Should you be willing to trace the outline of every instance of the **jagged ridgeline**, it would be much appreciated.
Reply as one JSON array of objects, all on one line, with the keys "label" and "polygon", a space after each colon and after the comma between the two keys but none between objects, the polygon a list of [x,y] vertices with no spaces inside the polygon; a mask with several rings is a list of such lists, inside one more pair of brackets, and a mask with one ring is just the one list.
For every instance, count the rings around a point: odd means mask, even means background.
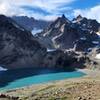
[{"label": "jagged ridgeline", "polygon": [[20,25],[23,26],[26,30],[31,31],[34,29],[43,29],[47,27],[51,22],[52,21],[38,20],[32,17],[22,16],[12,16],[14,17],[10,17]]},{"label": "jagged ridgeline", "polygon": [[24,27],[23,26],[23,25],[17,22],[11,18],[7,17],[3,15],[0,15],[0,65],[6,68],[10,69],[23,68],[28,67],[26,68],[33,67],[38,68],[42,67],[51,68],[59,68],[63,67],[68,69],[81,68],[85,67],[85,63],[90,61],[89,57],[85,55],[87,54],[84,53],[88,53],[88,51],[94,49],[92,48],[97,48],[96,52],[97,51],[99,51],[100,42],[99,33],[100,24],[95,20],[88,19],[83,17],[79,16],[78,17],[73,19],[73,21],[68,20],[64,15],[62,17],[58,17],[55,21],[48,23],[51,25],[47,25],[44,30],[40,33],[39,33],[34,36],[33,36],[31,32]]},{"label": "jagged ridgeline", "polygon": [[58,17],[55,21],[50,24],[51,25],[44,30],[44,31],[39,34],[36,34],[36,36],[40,42],[40,43],[45,44],[46,47],[49,48],[55,48],[64,50],[69,49],[74,49],[76,51],[87,51],[97,46],[100,46],[100,39],[99,35],[100,36],[99,32],[100,27],[100,23],[99,23],[95,20],[85,18],[80,15],[75,18],[71,21],[69,20],[63,15],[62,17]]}]

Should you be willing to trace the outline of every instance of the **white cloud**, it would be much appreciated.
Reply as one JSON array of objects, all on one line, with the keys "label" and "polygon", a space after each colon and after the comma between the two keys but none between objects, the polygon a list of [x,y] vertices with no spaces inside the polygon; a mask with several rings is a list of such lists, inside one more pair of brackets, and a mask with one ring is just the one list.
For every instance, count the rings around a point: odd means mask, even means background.
[{"label": "white cloud", "polygon": [[100,5],[98,5],[89,9],[83,9],[85,10],[79,9],[74,10],[74,15],[76,16],[80,14],[85,17],[93,19],[96,19],[99,23],[100,21],[100,12],[99,14],[100,10]]},{"label": "white cloud", "polygon": [[0,5],[0,12],[1,14],[5,14],[9,12],[8,11],[10,10],[10,5],[6,2],[1,2]]},{"label": "white cloud", "polygon": [[[58,13],[59,13],[58,10],[59,12],[61,8],[62,10],[63,5],[67,4],[65,5],[67,5],[75,1],[76,0],[0,0],[0,14],[4,14],[8,16],[17,15],[22,15],[33,16],[37,18],[42,18],[43,20],[43,18],[47,19],[52,18],[50,19],[55,18],[56,18]],[[45,16],[41,14],[41,15],[37,12],[33,14],[28,11],[25,10],[20,7],[26,5],[24,6],[38,7],[52,14],[50,16],[46,15]],[[67,10],[67,7],[66,8]],[[69,10],[69,7],[68,8]]]},{"label": "white cloud", "polygon": [[18,6],[17,6],[11,2],[7,2],[4,0],[5,1],[0,1],[0,14],[3,14],[8,16],[17,15],[22,13],[22,12],[21,8],[19,11],[18,8],[19,10]]}]

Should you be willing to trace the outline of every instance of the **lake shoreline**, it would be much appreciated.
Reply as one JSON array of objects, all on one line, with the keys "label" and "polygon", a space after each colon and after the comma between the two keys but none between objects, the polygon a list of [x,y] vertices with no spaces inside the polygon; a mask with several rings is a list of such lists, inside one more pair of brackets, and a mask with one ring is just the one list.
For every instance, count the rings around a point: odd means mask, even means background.
[{"label": "lake shoreline", "polygon": [[[16,70],[4,72],[0,74],[1,75],[0,80],[1,81],[0,85],[0,89],[1,89],[0,91],[5,91],[13,90],[23,88],[29,86],[38,84],[37,85],[45,84],[51,82],[58,81],[66,79],[75,78],[81,77],[85,75],[83,72],[79,71],[75,70],[77,71],[68,71],[70,72],[63,70],[55,70],[57,69],[51,70],[41,70],[37,72],[37,70],[33,71],[29,70],[28,72],[25,68],[24,72],[23,74],[23,70],[19,72],[20,71],[14,71]],[[3,82],[2,80],[3,77]],[[7,82],[6,80],[7,78]],[[29,74],[26,74],[27,73]]]},{"label": "lake shoreline", "polygon": [[[55,81],[42,84],[38,84],[34,85],[35,84],[28,86],[12,90],[10,90],[4,93],[5,94],[11,96],[17,97],[18,96],[19,98],[30,97],[28,96],[34,93],[37,93],[37,98],[39,94],[38,95],[38,90],[39,92],[40,93],[43,89],[43,91],[47,91],[49,87],[51,91],[52,86],[53,87],[59,89],[61,86],[61,88],[65,87],[63,88],[69,87],[67,88],[74,86],[76,87],[74,88],[78,87],[78,84],[81,84],[83,89],[84,86],[88,87],[86,86],[88,85],[97,84],[97,87],[100,83],[100,71],[99,71],[95,69],[96,70],[86,69],[80,69],[76,70],[84,73],[86,74],[86,75],[79,78],[75,78],[60,80]],[[22,99],[20,100],[25,100],[23,99]],[[75,100],[77,100],[79,99],[75,99]],[[79,90],[81,89],[80,87]],[[74,100],[74,99],[70,99],[73,100]],[[51,95],[50,93],[49,95]],[[34,98],[33,96],[32,98]],[[27,98],[26,100],[28,100]],[[47,100],[49,100],[48,98]]]},{"label": "lake shoreline", "polygon": [[[100,75],[99,71],[98,70],[84,69],[78,69],[75,71],[80,72],[81,72],[85,74],[86,75],[76,78],[78,77],[74,78],[76,77],[72,78],[64,79],[60,80],[56,80],[48,82],[35,84],[30,85],[17,88],[13,89],[10,89],[6,91],[3,92],[7,92],[12,91],[23,89],[24,88],[30,87],[34,86],[32,87],[36,86],[40,86],[44,84],[46,84],[44,85],[48,84],[46,85],[59,82],[63,81],[62,82],[66,81],[70,81],[77,80],[81,78],[81,79],[91,77],[95,77]],[[2,92],[1,90],[0,92]],[[98,73],[99,73],[99,74],[98,75]]]}]

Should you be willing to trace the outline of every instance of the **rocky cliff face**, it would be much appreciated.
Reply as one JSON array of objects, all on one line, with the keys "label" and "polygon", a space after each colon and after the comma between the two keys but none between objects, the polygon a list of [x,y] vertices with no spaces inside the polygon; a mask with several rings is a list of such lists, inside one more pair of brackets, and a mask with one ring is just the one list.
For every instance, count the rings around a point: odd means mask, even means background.
[{"label": "rocky cliff face", "polygon": [[96,47],[95,49],[94,47],[90,53],[88,53],[88,57],[90,60],[90,62],[86,63],[86,66],[92,69],[99,69],[100,71],[100,48]]},{"label": "rocky cliff face", "polygon": [[100,27],[100,22],[99,24],[96,20],[88,19],[86,18],[81,16],[80,14],[79,16],[78,16],[71,21],[74,23],[75,23],[80,26],[80,28],[84,29],[82,30],[87,30],[91,33],[94,32],[98,32]]},{"label": "rocky cliff face", "polygon": [[56,51],[47,52],[47,54],[44,59],[44,65],[47,66],[49,67],[47,68],[63,68],[69,70],[75,70],[77,68],[82,68],[87,67],[85,65],[86,61],[90,60],[89,59],[85,54],[81,52],[67,51],[63,52],[62,50],[54,50]]},{"label": "rocky cliff face", "polygon": [[9,18],[3,15],[0,15],[0,65],[2,65],[4,67],[8,67],[10,69],[25,67],[32,67],[33,65],[36,66],[40,66],[41,64],[41,60],[45,54],[46,53],[46,49],[41,45],[38,42],[32,35],[32,34],[16,23],[16,22]]},{"label": "rocky cliff face", "polygon": [[48,27],[44,31],[37,35],[36,36],[40,42],[40,43],[45,45],[48,48],[55,48],[63,50],[70,49],[68,50],[72,49],[76,51],[88,51],[92,48],[98,45],[100,45],[100,39],[98,35],[96,34],[98,31],[100,27],[100,24],[95,20],[88,19],[80,16],[80,15],[72,21],[70,21],[63,15],[64,16],[60,17],[56,20]]},{"label": "rocky cliff face", "polygon": [[[10,69],[23,68],[28,67],[26,68],[33,67],[38,67],[55,68],[53,67],[59,68],[64,67],[68,65],[71,66],[73,63],[78,62],[76,58],[73,56],[63,52],[63,51],[60,50],[50,51],[51,50],[47,51],[47,50],[43,45],[39,44],[39,43],[36,38],[34,38],[32,34],[16,23],[16,22],[9,18],[3,15],[0,15],[0,65],[5,68]],[[69,69],[71,68],[67,67],[65,67]],[[74,69],[73,67],[70,69]],[[63,19],[62,22],[64,22]]]},{"label": "rocky cliff face", "polygon": [[[80,16],[73,20],[73,22],[69,21],[64,15],[61,17],[60,17],[55,21],[48,27],[42,32],[34,37],[33,36],[31,33],[19,25],[13,20],[3,15],[0,15],[0,64],[1,66],[6,68],[11,69],[30,67],[36,67],[61,68],[71,69],[73,70],[76,68],[82,68],[93,62],[95,60],[90,59],[91,57],[92,56],[85,53],[84,52],[86,50],[91,50],[92,46],[93,47],[99,48],[100,39],[97,34],[96,35],[97,30],[93,29],[92,33],[86,26],[87,29],[83,29],[81,25],[78,24],[76,20],[80,21],[79,20]],[[75,52],[77,51],[82,51],[80,52]]]}]

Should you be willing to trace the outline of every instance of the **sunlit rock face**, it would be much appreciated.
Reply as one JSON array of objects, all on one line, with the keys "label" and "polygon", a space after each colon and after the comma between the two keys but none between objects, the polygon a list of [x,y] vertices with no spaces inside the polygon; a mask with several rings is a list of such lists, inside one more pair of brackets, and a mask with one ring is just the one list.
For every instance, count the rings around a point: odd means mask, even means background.
[{"label": "sunlit rock face", "polygon": [[[52,24],[51,22],[51,25],[47,27],[44,31],[37,35],[36,36],[40,42],[40,43],[45,45],[46,47],[51,49],[54,48],[64,50],[68,50],[72,49],[76,51],[83,51],[88,52],[88,49],[91,48],[92,48],[98,45],[99,47],[100,43],[100,39],[98,35],[97,34],[98,31],[100,27],[100,24],[95,20],[85,18],[81,16],[80,15],[75,18],[71,21],[69,21],[63,14],[62,17],[58,17]],[[94,42],[95,41],[97,42]]]},{"label": "sunlit rock face", "polygon": [[[63,15],[63,16],[58,18],[45,29],[40,33],[33,36],[32,33],[31,33],[11,19],[3,15],[0,15],[0,65],[4,67],[3,68],[11,69],[22,68],[26,68],[32,67],[36,68],[37,67],[55,68],[65,67],[73,69],[74,67],[77,68],[83,68],[85,64],[91,64],[89,63],[93,60],[89,59],[89,57],[82,53],[85,51],[86,53],[96,47],[97,48],[99,48],[100,44],[100,39],[96,33],[97,33],[96,29],[94,32],[94,29],[90,31],[90,29],[86,28],[87,29],[83,29],[79,21],[81,21],[85,18],[79,16],[80,19],[76,21],[74,18],[74,22],[70,21]],[[79,53],[76,52],[79,51],[83,51]],[[88,18],[87,21],[88,23]],[[72,67],[67,67],[70,66]]]},{"label": "sunlit rock face", "polygon": [[[47,49],[41,44],[37,41],[37,38],[33,37],[33,35],[28,31],[16,23],[16,22],[9,18],[3,15],[0,15],[0,65],[4,67],[3,68],[11,69],[22,68],[27,68],[32,67],[37,68],[44,67],[48,68],[52,68],[59,67],[57,68],[63,67],[69,65],[71,66],[75,60],[77,59],[72,56],[70,56],[66,53],[60,50],[53,50]],[[71,62],[69,63],[65,63],[66,61]],[[63,32],[63,29],[62,30]]]}]

